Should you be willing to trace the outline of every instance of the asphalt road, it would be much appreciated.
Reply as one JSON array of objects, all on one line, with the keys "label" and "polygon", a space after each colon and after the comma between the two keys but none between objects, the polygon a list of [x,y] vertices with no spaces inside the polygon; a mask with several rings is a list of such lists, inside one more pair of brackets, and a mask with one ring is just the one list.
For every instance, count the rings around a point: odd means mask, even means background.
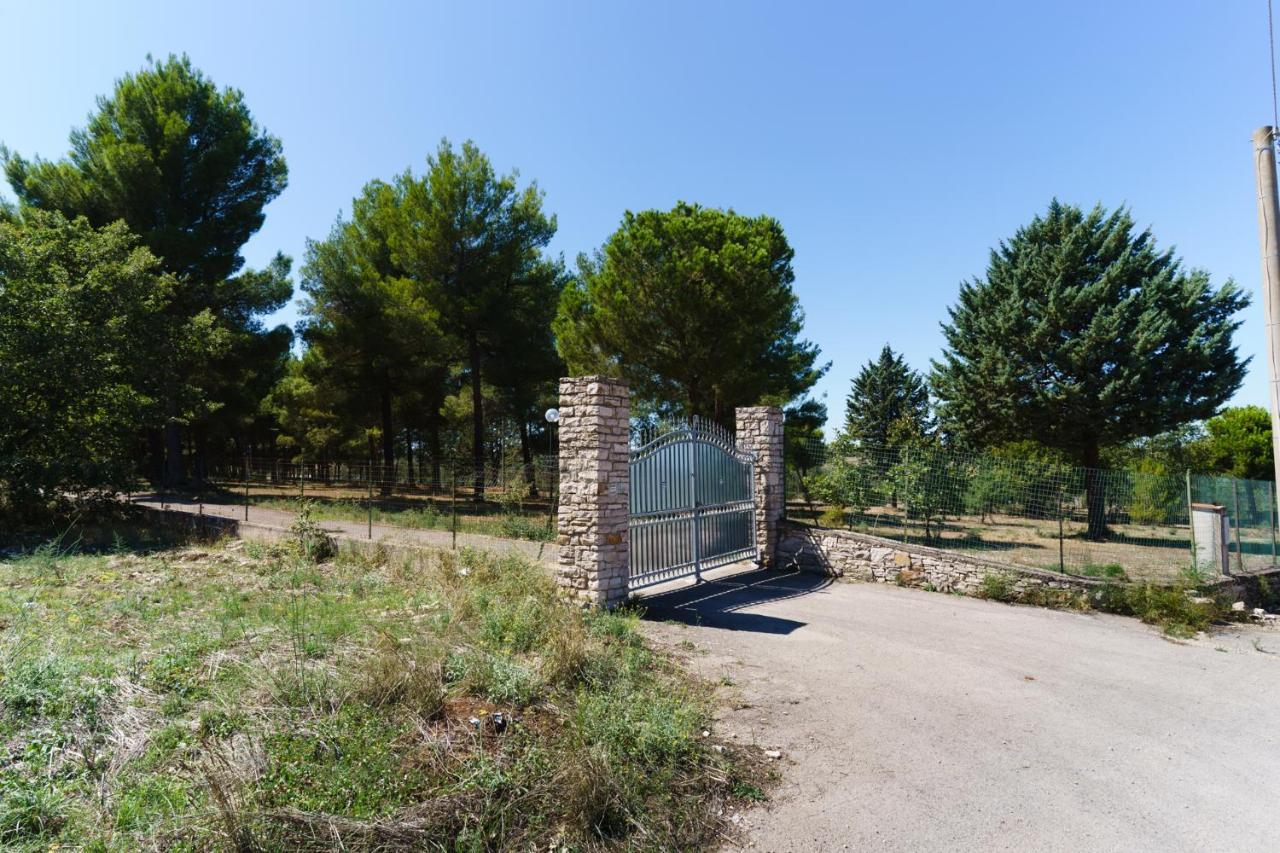
[{"label": "asphalt road", "polygon": [[756,573],[651,597],[648,632],[712,680],[728,684],[716,733],[780,752],[780,780],[768,804],[738,817],[743,846],[763,850],[1018,851],[1280,851],[1280,631],[1244,627],[1178,644],[1133,619],[1021,607],[883,585]]}]

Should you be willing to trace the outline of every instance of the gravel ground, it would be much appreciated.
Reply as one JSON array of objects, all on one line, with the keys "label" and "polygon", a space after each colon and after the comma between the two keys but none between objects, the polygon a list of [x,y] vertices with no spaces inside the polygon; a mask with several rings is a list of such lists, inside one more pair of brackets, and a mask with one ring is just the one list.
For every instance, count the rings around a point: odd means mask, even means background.
[{"label": "gravel ground", "polygon": [[1110,615],[1049,611],[882,585],[833,582],[808,576],[752,574],[650,597],[648,634],[680,653],[696,671],[727,686],[719,733],[777,751],[780,780],[768,803],[738,818],[744,848],[761,850],[1280,851],[1280,631],[1241,627],[1177,643],[1135,620]]}]

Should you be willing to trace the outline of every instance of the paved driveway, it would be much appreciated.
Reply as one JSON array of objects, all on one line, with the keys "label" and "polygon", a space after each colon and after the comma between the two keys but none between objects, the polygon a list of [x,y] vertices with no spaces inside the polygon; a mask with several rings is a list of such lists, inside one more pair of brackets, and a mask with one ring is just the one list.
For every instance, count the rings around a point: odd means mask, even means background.
[{"label": "paved driveway", "polygon": [[746,844],[763,850],[1280,851],[1280,631],[1236,629],[1188,643],[1175,643],[1133,619],[1013,606],[883,585],[833,582],[808,576],[754,574],[650,597],[649,634],[683,654],[704,676],[729,682],[719,733],[781,751],[781,780],[770,803],[743,816]]}]

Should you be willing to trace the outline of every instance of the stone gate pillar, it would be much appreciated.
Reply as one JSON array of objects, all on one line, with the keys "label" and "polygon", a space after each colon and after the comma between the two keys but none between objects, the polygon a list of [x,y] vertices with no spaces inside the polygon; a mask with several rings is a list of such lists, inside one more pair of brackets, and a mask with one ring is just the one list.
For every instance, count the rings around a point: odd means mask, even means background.
[{"label": "stone gate pillar", "polygon": [[560,379],[558,547],[559,545],[558,582],[587,604],[609,607],[622,603],[628,598],[629,391],[626,385],[600,375]]},{"label": "stone gate pillar", "polygon": [[740,449],[752,452],[756,455],[754,485],[756,539],[762,568],[774,567],[779,525],[784,516],[784,472],[783,451],[784,447],[783,414],[781,408],[769,406],[740,407],[735,410],[737,444]]}]

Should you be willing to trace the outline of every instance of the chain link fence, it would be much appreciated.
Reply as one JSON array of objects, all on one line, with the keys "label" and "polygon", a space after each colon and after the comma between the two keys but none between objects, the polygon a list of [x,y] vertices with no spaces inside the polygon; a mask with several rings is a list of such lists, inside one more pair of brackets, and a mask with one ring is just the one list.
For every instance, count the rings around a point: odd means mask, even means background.
[{"label": "chain link fence", "polygon": [[1273,482],[1198,475],[1070,467],[1044,461],[934,447],[875,447],[809,439],[789,440],[786,479],[788,520],[828,528],[842,528],[904,542],[922,544],[999,561],[1079,575],[1167,581],[1188,574],[1202,576],[1261,569],[1277,563],[1277,521],[1275,487]]}]

